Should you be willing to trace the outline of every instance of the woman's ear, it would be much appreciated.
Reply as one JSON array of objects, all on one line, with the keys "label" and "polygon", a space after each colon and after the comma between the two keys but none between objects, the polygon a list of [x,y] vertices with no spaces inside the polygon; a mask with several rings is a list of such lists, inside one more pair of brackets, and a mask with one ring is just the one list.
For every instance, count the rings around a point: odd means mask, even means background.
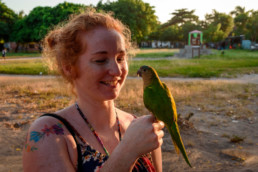
[{"label": "woman's ear", "polygon": [[77,76],[77,70],[74,68],[76,67],[70,64],[62,64],[63,71],[66,77],[68,77],[70,79],[75,79]]}]

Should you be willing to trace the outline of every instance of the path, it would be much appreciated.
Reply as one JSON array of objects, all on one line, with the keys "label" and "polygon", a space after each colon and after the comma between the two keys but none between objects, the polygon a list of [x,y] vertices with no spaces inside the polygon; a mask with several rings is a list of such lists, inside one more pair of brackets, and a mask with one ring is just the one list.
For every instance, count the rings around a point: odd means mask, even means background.
[{"label": "path", "polygon": [[[29,60],[38,59],[42,59],[42,57],[28,57],[14,58],[8,58],[8,56],[5,60],[7,61],[18,60]],[[3,59],[0,59],[0,60],[4,60]]]},{"label": "path", "polygon": [[[245,83],[258,84],[258,74],[251,74],[249,75],[243,75],[236,78],[185,78],[167,77],[160,77],[162,81],[169,80],[183,82],[203,81],[219,81],[228,82]],[[36,78],[34,79],[43,78],[53,78],[58,77],[60,76],[46,75],[20,75],[4,74],[0,74],[0,78],[20,78],[24,77],[29,78]],[[137,79],[141,80],[141,78],[139,77],[132,77],[128,76],[127,79]]]}]

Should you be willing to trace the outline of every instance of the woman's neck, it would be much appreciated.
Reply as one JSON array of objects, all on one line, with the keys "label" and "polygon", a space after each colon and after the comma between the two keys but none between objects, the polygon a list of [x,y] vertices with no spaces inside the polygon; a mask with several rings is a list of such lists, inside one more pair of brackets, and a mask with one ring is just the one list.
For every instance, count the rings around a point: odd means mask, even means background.
[{"label": "woman's neck", "polygon": [[100,131],[105,130],[112,128],[113,128],[116,123],[116,113],[113,100],[101,102],[97,102],[92,100],[83,100],[79,98],[78,97],[77,103],[79,106],[84,115],[96,131]]}]

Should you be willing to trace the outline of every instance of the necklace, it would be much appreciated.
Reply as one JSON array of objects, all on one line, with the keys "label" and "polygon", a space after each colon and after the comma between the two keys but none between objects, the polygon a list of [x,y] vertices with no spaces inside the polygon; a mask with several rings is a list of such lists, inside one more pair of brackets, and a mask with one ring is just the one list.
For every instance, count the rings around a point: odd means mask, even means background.
[{"label": "necklace", "polygon": [[[96,138],[102,147],[108,157],[109,155],[109,154],[103,143],[98,135],[95,130],[89,122],[79,107],[77,103],[75,103],[76,108],[78,111],[80,115],[84,120],[85,122],[88,126],[92,132],[93,134]],[[115,109],[116,116],[117,128],[118,126],[119,139],[121,142],[121,137],[120,124],[117,113],[117,112]]]}]

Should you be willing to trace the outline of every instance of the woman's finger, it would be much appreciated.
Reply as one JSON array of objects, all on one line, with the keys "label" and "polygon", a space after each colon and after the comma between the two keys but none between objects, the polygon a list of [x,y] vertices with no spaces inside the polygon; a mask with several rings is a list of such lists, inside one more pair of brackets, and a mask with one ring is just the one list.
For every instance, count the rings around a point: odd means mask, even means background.
[{"label": "woman's finger", "polygon": [[163,129],[165,125],[164,122],[160,121],[156,121],[158,122],[153,123],[153,126],[154,130],[162,130]]}]

